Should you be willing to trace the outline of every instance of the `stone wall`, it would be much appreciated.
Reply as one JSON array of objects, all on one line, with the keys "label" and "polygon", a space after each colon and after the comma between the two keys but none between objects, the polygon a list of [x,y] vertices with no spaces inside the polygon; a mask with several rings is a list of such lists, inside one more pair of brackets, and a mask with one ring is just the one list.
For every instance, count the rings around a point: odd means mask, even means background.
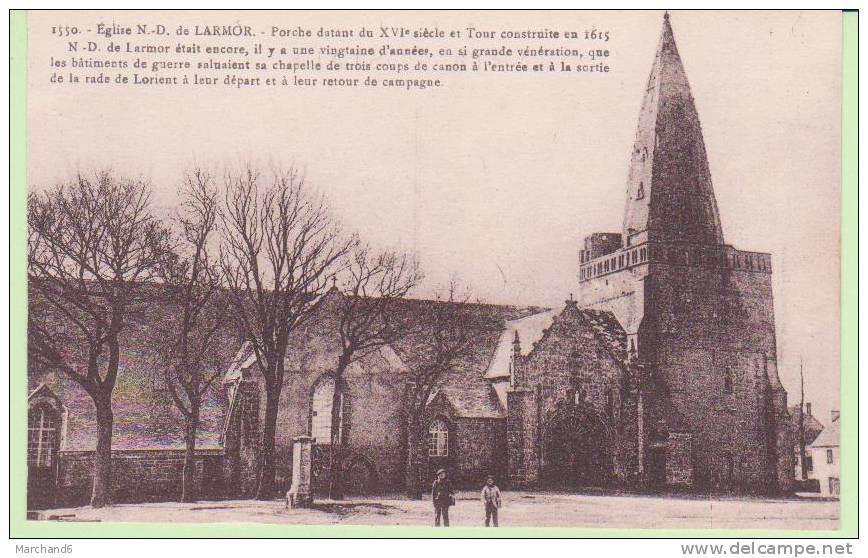
[{"label": "stone wall", "polygon": [[786,395],[777,378],[775,337],[770,275],[767,271],[681,265],[654,263],[646,283],[646,320],[643,324],[655,350],[642,355],[653,363],[662,389],[693,434],[694,481],[699,489],[769,494],[788,488],[786,474],[779,473],[786,461],[792,476],[791,450],[779,447],[778,425],[786,421]]},{"label": "stone wall", "polygon": [[[182,476],[185,450],[181,449],[114,450],[112,459],[113,475],[113,498],[116,503],[125,503],[180,500],[182,489]],[[88,503],[91,495],[94,451],[60,451],[55,507],[81,506]],[[218,449],[205,449],[196,451],[195,477],[198,483],[198,498],[203,500],[216,499],[222,496],[224,490],[221,472],[223,464],[223,451]]]},{"label": "stone wall", "polygon": [[538,446],[539,428],[537,411],[538,407],[536,394],[530,388],[510,388],[507,393],[508,409],[507,425],[506,429],[508,470],[509,486],[513,488],[523,488],[535,486],[539,479],[539,450]]},{"label": "stone wall", "polygon": [[[681,429],[693,433],[693,482],[697,489],[757,493],[787,492],[792,484],[792,455],[788,441],[786,394],[778,378],[771,277],[771,261],[768,254],[740,251],[725,245],[647,243],[622,250],[625,254],[635,250],[641,251],[634,265],[632,255],[621,264],[620,253],[607,257],[609,272],[594,261],[582,265],[580,301],[588,307],[613,311],[629,335],[637,334],[638,361],[648,365],[651,381],[647,383],[646,422],[651,425],[664,420],[663,433]],[[730,476],[728,462],[735,462]]]},{"label": "stone wall", "polygon": [[481,487],[485,481],[485,477],[490,474],[499,480],[505,480],[506,474],[506,425],[504,419],[470,418],[462,418],[455,421],[457,456],[456,470],[454,474],[454,480],[459,486],[476,487]]}]

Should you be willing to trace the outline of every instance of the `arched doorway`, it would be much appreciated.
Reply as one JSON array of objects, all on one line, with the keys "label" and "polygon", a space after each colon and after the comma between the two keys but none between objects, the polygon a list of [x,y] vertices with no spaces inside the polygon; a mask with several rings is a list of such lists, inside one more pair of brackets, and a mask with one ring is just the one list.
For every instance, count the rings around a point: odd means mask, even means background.
[{"label": "arched doorway", "polygon": [[[311,451],[311,480],[314,493],[321,495],[327,492],[330,480],[331,472],[332,409],[335,390],[335,377],[330,374],[322,374],[312,386],[310,392],[309,417],[309,428],[310,436],[314,439]],[[344,423],[345,399],[341,393],[340,401],[337,440],[340,445],[345,445],[343,439],[345,435]]]},{"label": "arched doorway", "polygon": [[[311,391],[310,412],[309,422],[310,426],[310,435],[314,438],[317,445],[327,445],[331,444],[333,399],[335,388],[335,381],[332,375],[324,375],[317,380]],[[343,431],[343,408],[340,409],[338,440],[342,439]]]},{"label": "arched doorway", "polygon": [[574,405],[564,404],[550,414],[544,425],[543,440],[543,456],[542,479],[546,486],[561,488],[595,487],[608,485],[612,478],[611,439],[606,421],[594,410],[583,405]]}]

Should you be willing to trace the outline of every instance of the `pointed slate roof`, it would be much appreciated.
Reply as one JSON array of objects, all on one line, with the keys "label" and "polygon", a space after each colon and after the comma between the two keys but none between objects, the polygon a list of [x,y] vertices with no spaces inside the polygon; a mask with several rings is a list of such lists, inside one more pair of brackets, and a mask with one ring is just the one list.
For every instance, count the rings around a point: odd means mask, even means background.
[{"label": "pointed slate roof", "polygon": [[[824,429],[824,425],[814,416],[806,413],[804,418],[805,438],[805,444],[810,445],[816,440],[819,435]],[[801,410],[799,405],[793,405],[788,408],[791,418],[791,425],[795,438],[798,443],[799,421],[799,417]]]},{"label": "pointed slate roof", "polygon": [[629,172],[623,229],[624,245],[629,245],[630,237],[647,231],[647,241],[683,241],[709,244],[723,244],[723,236],[698,114],[667,13],[664,17],[662,32],[642,103]]},{"label": "pointed slate roof", "polygon": [[820,434],[809,446],[813,448],[821,448],[838,447],[840,444],[840,417],[835,417],[828,427],[823,430]]}]

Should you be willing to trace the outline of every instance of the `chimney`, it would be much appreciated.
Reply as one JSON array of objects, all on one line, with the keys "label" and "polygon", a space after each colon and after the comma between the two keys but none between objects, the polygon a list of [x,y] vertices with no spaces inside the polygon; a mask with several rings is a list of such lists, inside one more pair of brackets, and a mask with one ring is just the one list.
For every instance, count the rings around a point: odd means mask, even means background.
[{"label": "chimney", "polygon": [[838,410],[832,410],[831,412],[831,416],[832,422],[833,422],[839,419],[840,413],[840,411]]},{"label": "chimney", "polygon": [[812,416],[812,407],[810,402],[807,402],[805,405],[805,412],[807,416]]}]

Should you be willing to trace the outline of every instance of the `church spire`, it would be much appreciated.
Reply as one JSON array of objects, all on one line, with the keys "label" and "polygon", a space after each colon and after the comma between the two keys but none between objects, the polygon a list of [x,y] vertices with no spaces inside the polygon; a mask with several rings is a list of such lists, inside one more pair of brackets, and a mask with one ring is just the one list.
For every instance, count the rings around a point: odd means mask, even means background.
[{"label": "church spire", "polygon": [[720,244],[724,241],[699,119],[671,26],[668,12],[666,11],[656,54],[648,81],[639,119],[630,166],[623,231],[625,246],[646,241],[681,241],[708,244]]}]

